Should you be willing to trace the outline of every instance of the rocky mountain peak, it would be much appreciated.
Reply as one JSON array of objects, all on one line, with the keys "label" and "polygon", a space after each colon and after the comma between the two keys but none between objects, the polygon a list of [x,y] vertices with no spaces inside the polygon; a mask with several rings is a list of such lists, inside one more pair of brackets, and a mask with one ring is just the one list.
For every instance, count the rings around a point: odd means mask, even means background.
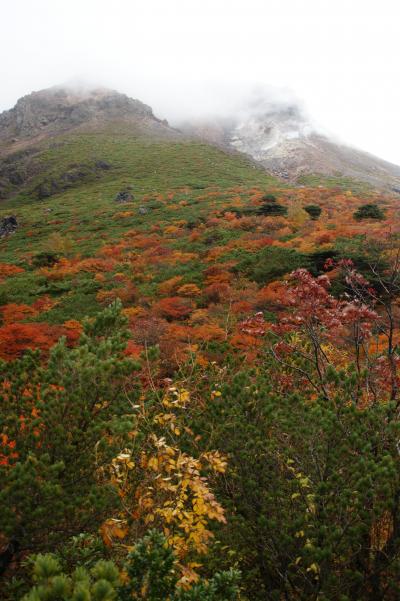
[{"label": "rocky mountain peak", "polygon": [[117,120],[145,121],[168,125],[154,116],[151,108],[138,100],[130,98],[126,95],[106,88],[82,89],[58,86],[52,88],[34,92],[19,99],[15,107],[0,114],[0,139],[5,140],[15,138],[28,138],[47,133],[55,133],[71,129],[86,123]]}]

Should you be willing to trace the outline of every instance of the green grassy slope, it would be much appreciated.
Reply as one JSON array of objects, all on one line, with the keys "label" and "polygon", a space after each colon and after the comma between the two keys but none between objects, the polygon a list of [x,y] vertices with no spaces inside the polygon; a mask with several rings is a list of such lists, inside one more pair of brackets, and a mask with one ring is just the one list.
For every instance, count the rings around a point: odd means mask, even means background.
[{"label": "green grassy slope", "polygon": [[[55,322],[96,312],[99,308],[95,298],[97,290],[91,274],[84,274],[49,286],[31,264],[31,257],[43,251],[61,251],[64,256],[93,256],[102,245],[117,243],[130,229],[147,232],[160,223],[167,224],[171,221],[198,219],[210,209],[197,199],[206,191],[218,188],[220,196],[214,203],[223,203],[225,210],[234,194],[228,189],[239,186],[266,189],[278,182],[242,156],[227,154],[207,144],[185,141],[157,140],[134,136],[130,133],[102,132],[98,133],[75,133],[63,136],[46,143],[38,156],[41,164],[41,172],[12,198],[0,203],[0,217],[15,214],[20,225],[16,233],[0,240],[0,262],[21,265],[26,271],[14,277],[6,279],[0,286],[0,305],[11,302],[31,304],[38,295],[48,294],[62,298],[62,302],[45,318]],[[76,164],[92,164],[98,161],[107,161],[112,169],[103,171],[94,178],[75,182],[64,192],[39,200],[32,191],[40,182],[57,178]],[[115,202],[115,194],[130,186],[134,201],[125,205]],[[173,193],[173,216],[166,205],[157,201],[157,196]],[[114,214],[125,211],[133,212],[131,217],[118,219]],[[149,213],[141,215],[138,208],[144,203]]]}]

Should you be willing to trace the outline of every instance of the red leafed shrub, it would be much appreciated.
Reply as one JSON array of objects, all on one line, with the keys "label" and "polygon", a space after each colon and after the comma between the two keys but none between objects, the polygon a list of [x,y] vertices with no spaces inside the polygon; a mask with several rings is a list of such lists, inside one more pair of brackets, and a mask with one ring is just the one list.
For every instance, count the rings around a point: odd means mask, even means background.
[{"label": "red leafed shrub", "polygon": [[[9,464],[9,458],[14,459],[18,457],[18,453],[12,450],[16,448],[16,442],[13,440],[9,440],[7,434],[2,433],[4,434],[0,434],[0,466],[5,466]],[[7,447],[7,454],[1,453],[1,448],[6,449]]]},{"label": "red leafed shrub", "polygon": [[266,322],[263,316],[262,312],[258,312],[253,316],[249,317],[244,321],[240,325],[240,329],[243,333],[254,337],[263,336],[270,328],[270,323]]},{"label": "red leafed shrub", "polygon": [[32,308],[36,310],[39,313],[48,311],[52,309],[57,303],[57,301],[46,295],[44,296],[39,298],[33,303]]},{"label": "red leafed shrub", "polygon": [[44,296],[36,300],[32,307],[25,304],[10,303],[1,307],[0,308],[0,318],[4,325],[12,324],[13,323],[23,321],[36,316],[43,312],[48,311],[57,303],[48,296]]},{"label": "red leafed shrub", "polygon": [[226,283],[215,283],[210,285],[204,289],[204,295],[206,300],[210,303],[217,303],[229,300],[231,294],[231,290],[230,286]]},{"label": "red leafed shrub", "polygon": [[34,316],[37,315],[37,311],[33,308],[25,304],[10,303],[1,307],[0,308],[0,313],[1,319],[4,325],[13,324],[11,323],[19,322]]},{"label": "red leafed shrub", "polygon": [[332,242],[332,235],[331,235],[328,233],[324,232],[316,238],[316,240],[317,244],[321,245],[322,244],[328,244]]},{"label": "red leafed shrub", "polygon": [[168,297],[160,300],[153,305],[153,309],[156,315],[158,315],[167,319],[183,319],[189,315],[192,311],[192,305],[190,301],[186,299],[179,297]]},{"label": "red leafed shrub", "polygon": [[334,339],[346,328],[357,334],[358,341],[365,340],[372,336],[372,328],[378,317],[377,313],[363,303],[356,301],[338,300],[329,294],[330,282],[326,274],[315,278],[305,269],[298,269],[290,274],[286,291],[285,302],[290,312],[273,328],[277,333],[291,331],[304,331],[311,332],[315,341],[319,329],[323,328],[326,338]]},{"label": "red leafed shrub", "polygon": [[0,327],[0,357],[6,360],[12,360],[22,355],[25,350],[29,349],[38,349],[46,351],[65,333],[61,326],[54,326],[44,323],[13,323]]},{"label": "red leafed shrub", "polygon": [[79,321],[75,320],[69,320],[64,322],[63,326],[64,330],[64,334],[66,337],[68,345],[72,346],[76,344],[80,337],[83,329],[82,325]]},{"label": "red leafed shrub", "polygon": [[158,344],[168,325],[167,321],[158,317],[148,317],[144,316],[136,319],[132,324],[131,329],[134,342],[143,346],[153,346]]},{"label": "red leafed shrub", "polygon": [[190,328],[186,328],[178,324],[171,324],[165,331],[159,342],[161,364],[165,376],[172,375],[181,365],[187,361],[190,355],[190,347],[189,343],[190,333]]},{"label": "red leafed shrub", "polygon": [[133,357],[137,359],[138,358],[139,358],[141,354],[144,350],[144,346],[137,344],[132,340],[128,340],[124,353],[127,356]]}]

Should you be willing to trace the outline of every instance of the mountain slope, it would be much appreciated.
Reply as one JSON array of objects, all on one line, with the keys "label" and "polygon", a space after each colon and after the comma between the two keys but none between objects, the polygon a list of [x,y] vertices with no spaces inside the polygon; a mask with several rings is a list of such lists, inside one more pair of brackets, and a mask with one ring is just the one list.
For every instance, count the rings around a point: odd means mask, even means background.
[{"label": "mountain slope", "polygon": [[184,136],[156,117],[149,106],[112,90],[102,89],[78,91],[60,87],[32,93],[20,99],[13,108],[0,114],[0,199],[6,199],[24,191],[34,199],[47,197],[85,182],[103,179],[114,166],[107,158],[111,150],[103,148],[104,140],[118,139],[118,135],[134,139],[143,138],[150,142],[173,141],[182,141]]},{"label": "mountain slope", "polygon": [[[168,370],[178,362],[192,341],[224,342],[231,333],[238,347],[247,343],[234,324],[259,310],[274,308],[274,291],[266,288],[294,269],[304,266],[319,274],[327,259],[341,254],[344,240],[361,240],[366,232],[380,240],[389,227],[396,234],[400,222],[397,198],[380,192],[355,191],[349,187],[291,187],[268,175],[264,169],[238,151],[228,153],[212,145],[188,138],[161,124],[167,136],[153,136],[143,126],[140,132],[135,123],[144,121],[136,112],[128,128],[124,111],[100,118],[99,111],[81,124],[65,128],[65,119],[56,118],[41,140],[25,137],[26,148],[3,156],[3,164],[14,174],[0,206],[0,222],[12,216],[12,229],[0,237],[0,349],[0,357],[17,356],[28,347],[47,349],[49,341],[78,328],[83,317],[96,315],[101,308],[119,297],[135,331],[134,343],[142,347],[148,333],[150,345],[161,343],[163,360]],[[360,221],[354,215],[361,206],[372,203],[380,205],[383,218]],[[3,119],[5,141],[16,113]],[[308,211],[310,207],[322,213],[320,219]],[[153,119],[145,109],[144,120]]]},{"label": "mountain slope", "polygon": [[310,120],[305,116],[300,107],[295,104],[282,105],[263,101],[229,118],[182,124],[182,128],[186,133],[218,145],[223,148],[237,150],[250,156],[261,164],[272,174],[288,180],[295,181],[302,177],[311,174],[339,177],[345,176],[365,181],[374,186],[387,188],[400,186],[400,167],[365,152],[340,143],[319,132]]}]

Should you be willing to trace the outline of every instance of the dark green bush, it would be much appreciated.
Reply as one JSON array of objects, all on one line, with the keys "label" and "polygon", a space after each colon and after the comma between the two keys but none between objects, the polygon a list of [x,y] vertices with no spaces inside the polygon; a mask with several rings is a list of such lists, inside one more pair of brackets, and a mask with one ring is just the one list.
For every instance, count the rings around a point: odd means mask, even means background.
[{"label": "dark green bush", "polygon": [[284,206],[279,204],[275,201],[269,201],[265,202],[261,205],[257,211],[258,215],[269,216],[278,216],[287,214],[287,208]]},{"label": "dark green bush", "polygon": [[60,258],[59,254],[54,252],[47,252],[43,251],[36,254],[32,259],[32,266],[36,268],[45,267],[51,267],[58,263]]},{"label": "dark green bush", "polygon": [[353,215],[354,219],[358,220],[367,219],[376,219],[381,220],[385,218],[384,211],[383,213],[382,209],[375,204],[370,203],[370,204],[361,205]]},{"label": "dark green bush", "polygon": [[35,585],[23,599],[25,601],[126,601],[134,599],[141,599],[151,601],[236,601],[239,591],[238,585],[239,573],[233,569],[223,572],[218,572],[209,580],[200,579],[188,590],[178,586],[179,574],[176,558],[171,548],[167,546],[165,536],[153,530],[135,545],[135,549],[129,555],[125,568],[127,581],[121,586],[119,571],[113,562],[101,560],[90,570],[79,566],[70,576],[64,573],[60,562],[56,556],[50,554],[37,556],[34,563],[33,576]]},{"label": "dark green bush", "polygon": [[320,215],[322,211],[321,207],[320,207],[317,205],[308,205],[304,207],[304,209],[310,216],[313,220],[317,220]]}]

